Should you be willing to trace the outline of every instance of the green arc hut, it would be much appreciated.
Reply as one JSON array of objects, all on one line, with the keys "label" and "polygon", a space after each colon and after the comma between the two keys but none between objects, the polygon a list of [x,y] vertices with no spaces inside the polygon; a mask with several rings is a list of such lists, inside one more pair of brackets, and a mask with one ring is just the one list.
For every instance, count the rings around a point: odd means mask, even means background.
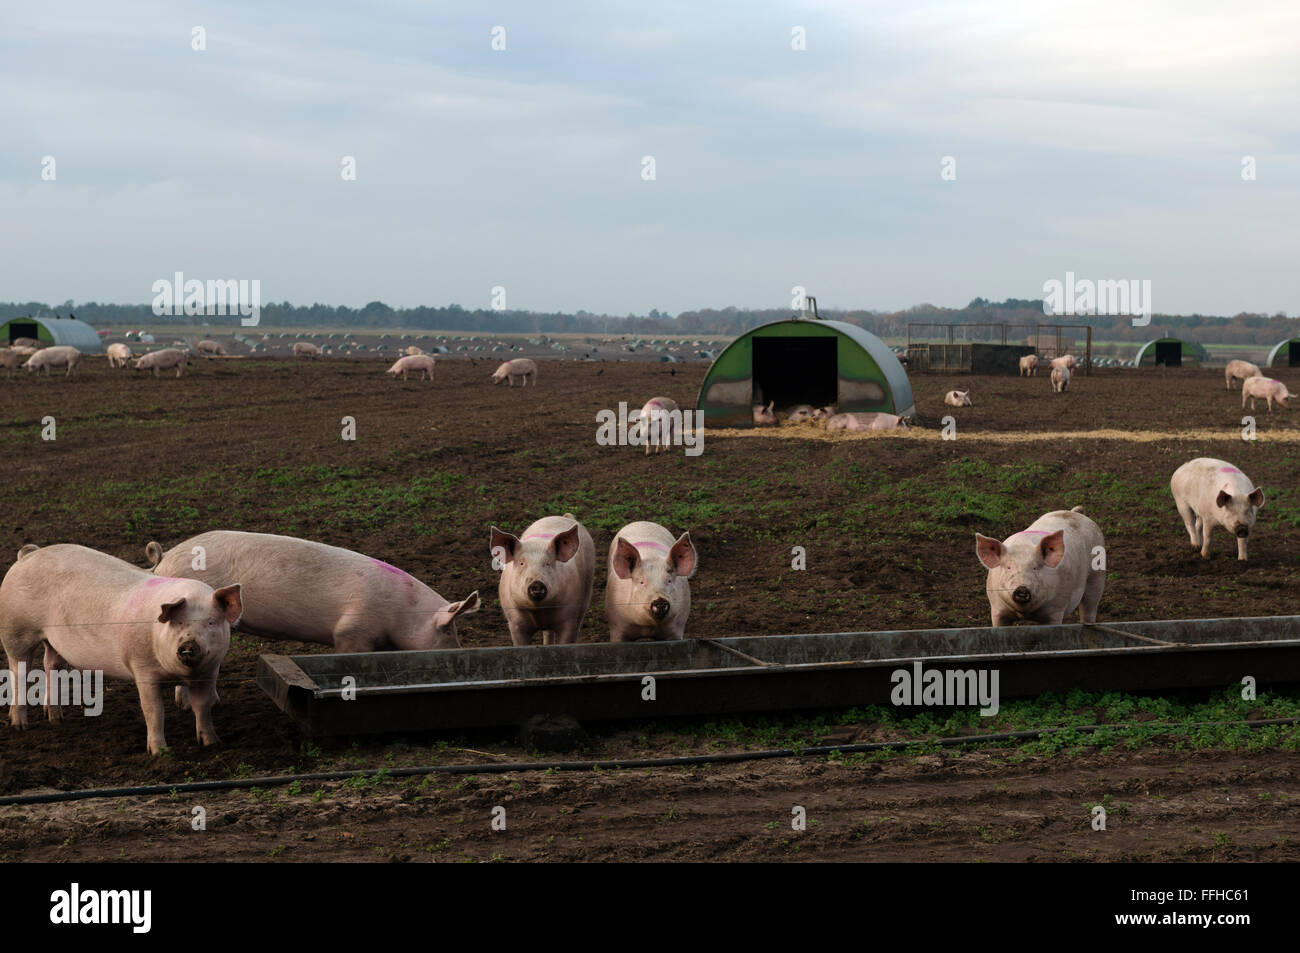
[{"label": "green arc hut", "polygon": [[1281,341],[1272,348],[1265,363],[1265,367],[1300,367],[1300,337],[1293,337]]},{"label": "green arc hut", "polygon": [[1138,352],[1135,362],[1136,367],[1153,367],[1157,365],[1163,365],[1167,367],[1180,367],[1184,366],[1201,367],[1206,361],[1209,355],[1204,346],[1196,342],[1185,341],[1171,336],[1146,342]]},{"label": "green arc hut", "polygon": [[37,339],[44,346],[72,346],[86,354],[97,354],[103,351],[101,339],[93,327],[78,319],[43,316],[39,317],[15,317],[0,324],[0,346],[9,346],[12,342],[21,338]]},{"label": "green arc hut", "polygon": [[913,418],[915,407],[907,374],[899,360],[882,340],[861,328],[848,323],[816,318],[793,318],[762,325],[745,332],[724,349],[712,363],[701,386],[696,405],[707,427],[745,427],[753,425],[752,406],[774,402],[778,411],[800,403],[815,406],[835,405],[840,412],[885,412]]}]

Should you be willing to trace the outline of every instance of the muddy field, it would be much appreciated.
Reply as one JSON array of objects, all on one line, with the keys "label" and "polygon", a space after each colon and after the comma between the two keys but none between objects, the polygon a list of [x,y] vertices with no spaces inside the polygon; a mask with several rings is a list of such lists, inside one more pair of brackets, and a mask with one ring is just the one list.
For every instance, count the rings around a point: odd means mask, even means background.
[{"label": "muddy field", "polygon": [[[1300,588],[1300,408],[1256,411],[1257,439],[1243,442],[1240,398],[1216,371],[1097,371],[1057,397],[1046,379],[913,377],[920,427],[905,435],[830,435],[807,428],[707,432],[700,457],[597,445],[595,413],[663,394],[692,407],[707,364],[545,361],[537,388],[491,387],[492,360],[442,360],[433,383],[391,381],[373,359],[297,363],[256,359],[198,362],[183,379],[136,377],[89,360],[79,378],[0,378],[0,439],[6,482],[0,540],[6,563],[22,543],[78,542],[144,565],[143,546],[218,528],[287,533],[352,548],[402,567],[455,601],[478,589],[486,606],[460,626],[464,645],[508,645],[487,546],[491,524],[516,532],[541,515],[574,512],[594,534],[601,564],[614,531],[635,518],[690,532],[701,557],[688,633],[699,637],[989,624],[974,533],[1006,537],[1048,510],[1082,505],[1105,531],[1109,572],[1100,621],[1297,613]],[[705,768],[569,774],[526,773],[204,796],[103,801],[2,809],[0,854],[9,858],[560,859],[1298,859],[1300,786],[1294,733],[1259,751],[1196,750],[1158,741],[1131,750],[1010,753],[999,749],[927,752],[856,764],[794,758]],[[0,732],[0,794],[404,764],[513,761],[531,757],[507,734],[308,745],[251,680],[259,653],[314,650],[237,635],[222,673],[219,748],[198,749],[188,717],[168,709],[170,756],[149,758],[133,686],[112,685],[102,717]],[[1267,493],[1245,565],[1223,534],[1206,562],[1191,549],[1167,488],[1173,469],[1194,456],[1221,456],[1243,469]],[[763,747],[758,737],[712,737],[682,726],[599,726],[582,758],[662,756]],[[837,717],[817,737],[882,741],[900,728]],[[1101,836],[1088,829],[1086,804],[1109,796],[1129,807]],[[604,640],[602,570],[583,640]],[[941,394],[970,384],[975,407],[946,409]],[[509,832],[489,832],[488,810],[513,803]],[[217,818],[201,836],[188,828],[193,803]],[[809,831],[790,834],[791,804],[808,807]],[[807,570],[791,570],[792,547],[806,548]],[[941,439],[940,420],[953,413],[957,439]],[[356,440],[342,440],[343,417],[355,418]],[[1297,392],[1300,371],[1277,371]]]}]

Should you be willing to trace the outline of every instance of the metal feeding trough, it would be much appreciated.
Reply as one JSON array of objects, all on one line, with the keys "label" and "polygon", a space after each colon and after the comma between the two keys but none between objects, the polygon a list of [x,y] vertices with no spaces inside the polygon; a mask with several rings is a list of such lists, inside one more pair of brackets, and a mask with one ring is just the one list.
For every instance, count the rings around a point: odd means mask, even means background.
[{"label": "metal feeding trough", "polygon": [[[997,671],[999,699],[1073,690],[1143,691],[1224,686],[1252,675],[1261,687],[1300,680],[1300,616],[1275,617],[818,634],[675,641],[291,656],[265,655],[259,659],[257,683],[310,736],[401,732],[515,724],[539,713],[561,713],[592,721],[890,704],[897,670]],[[653,700],[648,699],[647,676],[653,676]]]}]

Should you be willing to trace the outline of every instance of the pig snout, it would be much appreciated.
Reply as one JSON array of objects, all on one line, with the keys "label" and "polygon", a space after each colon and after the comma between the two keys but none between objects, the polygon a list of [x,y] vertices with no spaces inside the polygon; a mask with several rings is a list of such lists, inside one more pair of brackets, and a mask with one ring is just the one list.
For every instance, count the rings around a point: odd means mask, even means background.
[{"label": "pig snout", "polygon": [[650,605],[650,613],[656,621],[661,621],[666,618],[669,613],[671,606],[667,599],[661,597],[652,601]]},{"label": "pig snout", "polygon": [[177,655],[181,662],[188,667],[193,667],[201,661],[204,655],[203,649],[197,641],[191,639],[181,643],[177,650]]},{"label": "pig snout", "polygon": [[1250,531],[1250,527],[1245,524],[1238,524],[1234,530],[1236,537],[1241,538],[1248,538]]},{"label": "pig snout", "polygon": [[527,593],[530,599],[534,602],[540,603],[547,597],[547,588],[545,584],[540,581],[535,581],[530,584],[527,589]]},{"label": "pig snout", "polygon": [[1029,588],[1023,585],[1018,587],[1013,591],[1012,596],[1013,601],[1019,605],[1026,605],[1030,603],[1032,599],[1032,595]]}]

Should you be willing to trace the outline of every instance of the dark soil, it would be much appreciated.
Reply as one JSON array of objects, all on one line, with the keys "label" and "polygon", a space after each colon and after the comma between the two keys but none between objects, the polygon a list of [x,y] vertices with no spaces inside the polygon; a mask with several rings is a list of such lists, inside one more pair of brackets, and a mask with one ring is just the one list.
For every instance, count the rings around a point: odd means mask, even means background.
[{"label": "dark soil", "polygon": [[[1081,504],[1106,534],[1109,578],[1100,620],[1295,614],[1300,610],[1300,419],[1294,410],[1255,411],[1259,439],[1243,442],[1240,398],[1216,371],[1100,371],[1054,396],[1047,379],[913,377],[920,428],[905,435],[830,435],[809,428],[708,432],[700,457],[596,444],[596,411],[663,395],[693,407],[705,365],[544,361],[536,389],[489,384],[495,361],[441,360],[433,383],[391,381],[375,360],[198,362],[183,379],[138,377],[88,361],[80,378],[0,379],[0,444],[8,493],[0,514],[0,550],[11,555],[24,543],[79,542],[143,565],[145,541],[173,544],[209,528],[289,533],[355,549],[402,567],[454,600],[478,588],[486,605],[460,629],[464,645],[508,645],[487,546],[492,524],[517,532],[540,516],[573,511],[595,535],[600,563],[616,529],[639,518],[690,531],[700,554],[688,634],[698,636],[988,625],[983,572],[974,555],[974,532],[1006,537],[1046,511]],[[795,760],[713,768],[573,776],[488,776],[458,791],[452,778],[427,788],[329,789],[329,798],[264,800],[242,793],[204,799],[214,815],[228,816],[204,838],[189,833],[189,799],[91,803],[16,809],[0,825],[0,853],[22,858],[167,857],[295,858],[656,859],[685,858],[1298,859],[1295,755],[1141,751],[1009,764],[994,751],[853,768]],[[170,757],[150,758],[133,686],[112,684],[103,716],[36,724],[24,734],[0,724],[0,792],[257,775],[332,765],[381,766],[394,749],[390,739],[311,755],[292,725],[252,681],[257,655],[321,650],[237,636],[224,667],[216,723],[224,744],[198,749],[190,717],[168,708]],[[1167,490],[1173,469],[1194,456],[1221,456],[1242,468],[1268,495],[1245,564],[1222,533],[1208,561],[1193,552]],[[1132,814],[1105,834],[1089,830],[1085,803],[1109,791],[1133,799]],[[602,572],[583,640],[604,640]],[[796,836],[788,823],[794,803],[825,823]],[[974,408],[945,408],[943,392],[970,384]],[[489,808],[510,803],[509,834],[489,831]],[[939,437],[942,417],[957,419],[956,440]],[[807,570],[791,570],[794,546],[806,548]],[[635,757],[633,740],[596,740]],[[41,440],[44,417],[56,419],[57,440]],[[356,441],[341,440],[344,416],[355,418]],[[1274,372],[1300,392],[1300,372]]]}]

